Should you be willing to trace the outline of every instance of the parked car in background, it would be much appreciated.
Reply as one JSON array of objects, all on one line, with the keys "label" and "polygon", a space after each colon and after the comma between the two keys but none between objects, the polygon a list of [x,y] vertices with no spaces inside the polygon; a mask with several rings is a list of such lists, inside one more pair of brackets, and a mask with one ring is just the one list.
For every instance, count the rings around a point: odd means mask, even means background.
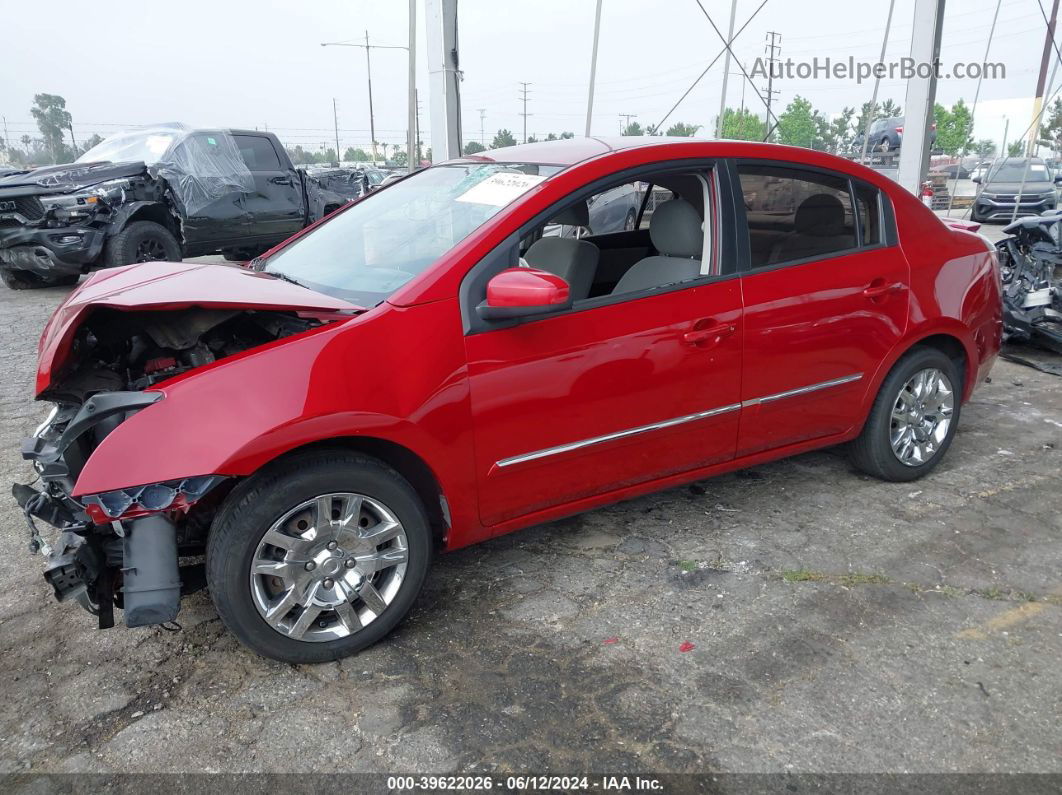
[{"label": "parked car in background", "polygon": [[[585,218],[571,219],[574,223],[552,226],[547,229],[547,235],[559,235],[565,237],[577,237],[635,230],[645,194],[646,186],[638,183],[628,183],[607,189],[587,198]],[[645,215],[647,221],[652,210]]]},{"label": "parked car in background", "polygon": [[1052,174],[1042,158],[1007,157],[995,161],[984,176],[974,179],[980,186],[971,211],[971,220],[978,222],[993,221],[1009,222],[1016,216],[1037,215],[1057,207],[1057,184],[1062,181],[1062,174]]},{"label": "parked car in background", "polygon": [[[898,149],[902,146],[905,117],[899,116],[888,118],[878,119],[872,122],[869,132],[869,142],[868,150],[876,152],[887,152]],[[860,152],[863,146],[864,136],[862,131],[856,135],[852,145],[853,151]],[[931,125],[930,142],[931,148],[935,143],[937,126],[934,121]]]},{"label": "parked car in background", "polygon": [[340,195],[349,200],[358,198],[379,187],[385,177],[384,173],[378,169],[370,167],[318,167],[309,172],[310,177],[327,190]]},{"label": "parked car in background", "polygon": [[929,170],[930,174],[944,174],[951,180],[958,179],[965,180],[971,178],[971,172],[961,163],[952,163],[938,166],[931,166]]},{"label": "parked car in background", "polygon": [[973,181],[977,181],[983,178],[994,161],[988,160],[978,163],[971,171],[969,177]]},{"label": "parked car in background", "polygon": [[75,163],[41,167],[0,177],[0,279],[13,290],[73,283],[88,270],[154,260],[170,260],[219,252],[231,259],[250,259],[346,203],[348,199],[321,187],[292,165],[285,150],[274,134],[248,130],[193,130],[180,125],[163,125],[115,135],[84,153]]},{"label": "parked car in background", "polygon": [[[40,341],[36,395],[55,409],[21,450],[38,472],[39,485],[13,488],[32,528],[58,526],[44,573],[59,599],[79,599],[108,627],[118,605],[129,627],[172,621],[185,594],[205,581],[193,558],[205,554],[205,580],[223,623],[259,654],[298,664],[347,656],[385,637],[412,607],[436,549],[453,549],[591,508],[786,456],[845,443],[857,468],[886,481],[910,481],[932,472],[953,442],[963,404],[988,374],[1001,344],[1000,276],[992,246],[976,234],[948,228],[910,192],[866,167],[825,153],[768,144],[647,137],[556,141],[500,149],[430,167],[345,208],[266,255],[252,269],[220,264],[149,263],[95,273],[56,310]],[[606,233],[593,228],[591,210],[638,193],[657,197],[647,228],[618,210]],[[579,239],[545,236],[546,227],[572,222],[592,227]]]}]

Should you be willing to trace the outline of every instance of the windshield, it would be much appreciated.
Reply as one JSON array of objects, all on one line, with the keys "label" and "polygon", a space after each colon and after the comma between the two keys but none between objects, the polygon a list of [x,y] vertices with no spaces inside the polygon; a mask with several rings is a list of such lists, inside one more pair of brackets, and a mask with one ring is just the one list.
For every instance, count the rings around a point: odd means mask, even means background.
[{"label": "windshield", "polygon": [[473,164],[444,165],[423,170],[371,195],[267,259],[264,270],[323,293],[369,308],[383,301],[513,201],[561,167],[521,164]]},{"label": "windshield", "polygon": [[1046,166],[1042,163],[1032,162],[1023,159],[1015,160],[1009,159],[1000,163],[990,172],[988,182],[1013,182],[1020,183],[1023,179],[1027,182],[1039,182],[1052,181]]},{"label": "windshield", "polygon": [[96,145],[77,158],[77,162],[85,163],[106,161],[115,162],[136,162],[141,161],[148,165],[156,164],[181,133],[156,130],[149,131],[136,131],[113,136]]}]

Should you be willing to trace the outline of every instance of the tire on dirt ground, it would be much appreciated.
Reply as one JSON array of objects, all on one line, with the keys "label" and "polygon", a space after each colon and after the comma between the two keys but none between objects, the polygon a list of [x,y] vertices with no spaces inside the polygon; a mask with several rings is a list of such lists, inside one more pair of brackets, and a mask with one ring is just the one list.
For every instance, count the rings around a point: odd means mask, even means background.
[{"label": "tire on dirt ground", "polygon": [[[314,663],[339,659],[358,652],[385,637],[406,616],[421,589],[431,560],[433,544],[428,516],[415,490],[400,474],[377,459],[341,450],[305,452],[279,461],[239,484],[230,494],[213,522],[206,551],[208,588],[222,621],[244,644],[261,655],[289,663]],[[319,605],[333,599],[334,608]]]},{"label": "tire on dirt ground", "polygon": [[866,473],[887,481],[902,482],[921,478],[934,469],[945,456],[952,442],[960,418],[963,376],[953,360],[936,348],[917,346],[896,363],[882,384],[860,436],[849,445],[849,456],[855,466]]},{"label": "tire on dirt ground", "polygon": [[2,267],[0,271],[0,278],[5,286],[13,290],[19,290],[36,289],[59,286],[68,286],[76,284],[80,278],[80,274],[70,274],[52,277],[46,277],[27,271]]},{"label": "tire on dirt ground", "polygon": [[180,261],[182,256],[180,246],[172,233],[166,227],[151,221],[133,221],[107,241],[104,248],[103,263],[104,267],[113,267],[148,261]]}]

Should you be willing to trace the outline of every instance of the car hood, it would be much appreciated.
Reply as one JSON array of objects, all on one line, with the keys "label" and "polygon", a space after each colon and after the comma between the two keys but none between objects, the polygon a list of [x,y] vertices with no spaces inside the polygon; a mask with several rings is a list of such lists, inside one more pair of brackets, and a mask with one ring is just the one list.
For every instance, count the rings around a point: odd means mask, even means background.
[{"label": "car hood", "polygon": [[128,162],[122,163],[96,162],[94,163],[75,163],[41,167],[28,171],[21,171],[0,177],[0,194],[14,193],[14,189],[31,189],[23,192],[40,193],[63,193],[81,189],[109,180],[134,176],[145,173],[147,168],[143,162]]},{"label": "car hood", "polygon": [[1055,183],[1041,180],[1027,180],[1023,186],[1021,182],[993,182],[982,185],[982,190],[991,193],[1004,193],[1008,194],[1012,193],[1016,194],[1021,190],[1023,194],[1044,193],[1055,188]]},{"label": "car hood", "polygon": [[46,325],[40,340],[36,391],[38,395],[45,390],[70,359],[73,338],[84,319],[96,308],[105,307],[122,311],[172,310],[193,307],[226,309],[281,310],[332,316],[353,315],[366,310],[356,305],[237,265],[153,262],[95,272],[59,306]]}]

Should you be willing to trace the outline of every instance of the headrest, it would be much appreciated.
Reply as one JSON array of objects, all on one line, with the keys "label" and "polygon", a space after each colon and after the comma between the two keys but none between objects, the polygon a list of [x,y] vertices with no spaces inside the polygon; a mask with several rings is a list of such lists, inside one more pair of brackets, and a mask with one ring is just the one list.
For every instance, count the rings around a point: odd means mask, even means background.
[{"label": "headrest", "polygon": [[844,207],[840,200],[834,196],[827,194],[815,194],[804,200],[797,209],[794,221],[795,231],[801,234],[811,236],[836,236],[845,234],[844,215]]},{"label": "headrest", "polygon": [[702,221],[693,206],[682,199],[671,199],[657,206],[650,219],[650,237],[653,245],[659,253],[666,256],[700,258],[702,253],[703,241]]},{"label": "headrest", "polygon": [[586,200],[571,205],[558,213],[550,220],[550,223],[559,224],[570,226],[589,227],[589,210]]}]

